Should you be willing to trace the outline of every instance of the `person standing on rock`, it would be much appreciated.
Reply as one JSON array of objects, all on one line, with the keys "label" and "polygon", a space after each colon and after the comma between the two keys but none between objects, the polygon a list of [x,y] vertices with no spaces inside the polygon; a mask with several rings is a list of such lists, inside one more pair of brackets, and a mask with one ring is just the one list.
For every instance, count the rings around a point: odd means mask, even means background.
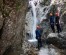
[{"label": "person standing on rock", "polygon": [[59,13],[57,11],[55,14],[55,23],[57,28],[57,32],[60,33],[61,31],[61,29],[59,21],[60,20]]},{"label": "person standing on rock", "polygon": [[54,33],[55,33],[54,22],[55,19],[53,18],[55,18],[51,12],[50,14],[50,25],[53,32]]},{"label": "person standing on rock", "polygon": [[38,41],[38,47],[37,45],[38,49],[39,51],[42,46],[41,36],[42,32],[40,26],[37,26],[36,33],[36,38]]}]

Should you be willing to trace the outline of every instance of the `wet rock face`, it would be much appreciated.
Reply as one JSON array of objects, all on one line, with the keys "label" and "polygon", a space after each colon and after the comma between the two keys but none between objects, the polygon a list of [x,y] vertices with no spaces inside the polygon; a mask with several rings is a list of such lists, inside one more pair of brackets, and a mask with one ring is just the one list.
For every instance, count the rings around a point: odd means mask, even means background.
[{"label": "wet rock face", "polygon": [[66,31],[66,18],[65,20],[66,16],[66,12],[62,17],[64,24],[64,31]]},{"label": "wet rock face", "polygon": [[[66,7],[65,6],[66,6],[66,2],[65,5],[61,6],[62,8],[64,8],[64,9],[61,9],[61,11],[60,12],[62,12],[62,13],[60,17],[61,17],[62,20],[61,22],[63,21],[64,23],[60,25],[63,25],[63,30],[62,30],[62,33],[60,33],[61,35],[58,36],[58,35],[53,36],[52,38],[51,36],[49,38],[47,38],[47,44],[52,44],[60,49],[66,49],[66,21],[65,18],[66,18],[66,12],[65,12],[66,11]],[[62,17],[61,16],[62,16]],[[62,27],[62,26],[61,27]]]},{"label": "wet rock face", "polygon": [[0,11],[0,29],[1,29],[3,24],[3,20],[4,20],[2,16],[2,13]]},{"label": "wet rock face", "polygon": [[52,44],[60,49],[65,49],[66,47],[66,41],[65,41],[62,39],[55,37],[51,38],[48,38],[47,40],[47,44]]},{"label": "wet rock face", "polygon": [[24,24],[25,26],[25,17],[27,6],[27,0],[18,0],[20,1],[16,0],[4,0],[3,3],[4,1],[4,6],[2,6],[1,10],[2,8],[0,15],[0,38],[1,36],[0,41],[0,55],[20,55],[22,52],[22,43],[24,39],[25,35],[24,36],[25,31],[24,27],[25,28]]},{"label": "wet rock face", "polygon": [[62,17],[64,24],[66,24],[66,19],[65,21],[66,16],[66,12]]},{"label": "wet rock face", "polygon": [[65,35],[66,37],[66,32],[63,32],[58,35],[57,33],[57,36],[55,32],[54,34],[55,34],[52,38],[51,36],[46,39],[46,42],[49,46],[51,44],[55,46],[60,49],[66,49],[66,39]]}]

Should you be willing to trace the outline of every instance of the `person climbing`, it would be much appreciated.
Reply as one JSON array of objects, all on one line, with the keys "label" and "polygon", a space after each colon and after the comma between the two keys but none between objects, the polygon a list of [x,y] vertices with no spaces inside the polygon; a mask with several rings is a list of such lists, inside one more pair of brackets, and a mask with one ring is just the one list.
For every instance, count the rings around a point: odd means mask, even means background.
[{"label": "person climbing", "polygon": [[61,29],[59,21],[60,20],[59,13],[57,11],[55,14],[55,23],[57,28],[57,32],[60,33],[61,31]]},{"label": "person climbing", "polygon": [[37,47],[39,51],[42,46],[41,35],[42,32],[40,26],[37,26],[36,33],[36,38],[38,41],[38,46]]},{"label": "person climbing", "polygon": [[50,13],[50,25],[53,32],[54,33],[55,33],[54,22],[54,17],[52,13]]}]

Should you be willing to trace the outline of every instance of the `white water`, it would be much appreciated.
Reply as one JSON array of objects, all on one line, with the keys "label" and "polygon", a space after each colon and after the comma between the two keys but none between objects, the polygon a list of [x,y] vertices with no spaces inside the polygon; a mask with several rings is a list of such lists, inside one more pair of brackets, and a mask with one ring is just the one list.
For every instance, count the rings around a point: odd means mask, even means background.
[{"label": "white water", "polygon": [[[46,19],[46,16],[49,11],[51,7],[54,3],[56,0],[51,0],[51,1],[50,5],[42,7],[41,7],[39,3],[38,3],[37,7],[36,5],[35,7],[33,2],[38,0],[34,0],[32,2],[32,9],[34,16],[32,16],[34,26],[33,24],[32,27],[33,27],[32,30],[33,38],[27,41],[32,42],[36,42],[37,40],[35,38],[36,34],[35,36],[35,32],[37,23],[37,20],[40,20],[39,24],[43,19]],[[45,47],[47,48],[41,48],[38,54],[39,55],[60,55],[58,51],[57,52],[55,48],[51,48]],[[53,36],[57,37],[58,34],[57,33],[53,34],[55,33],[51,33],[47,36],[50,37],[55,37]],[[38,13],[39,13],[37,17],[37,12],[36,8],[38,8]],[[58,7],[58,11],[60,12],[60,7]],[[47,9],[44,11],[43,13],[43,9]],[[38,2],[39,2],[40,1],[38,1]]]},{"label": "white water", "polygon": [[35,35],[36,37],[35,33],[37,20],[36,15],[36,9],[35,5],[33,1],[31,1],[32,10],[33,14],[33,18],[32,16],[33,20],[33,30],[32,28],[33,32],[32,30],[33,34],[33,39],[35,39]]},{"label": "white water", "polygon": [[[33,21],[31,22],[33,22],[32,26],[31,30],[32,28],[31,32],[32,36],[32,40],[29,40],[31,43],[33,40],[36,41],[35,37],[36,37],[35,31],[36,29],[37,24],[40,23],[42,23],[40,22],[44,19],[46,19],[46,17],[52,5],[55,4],[56,1],[56,5],[58,3],[59,4],[60,3],[59,0],[55,1],[57,0],[51,0],[50,5],[46,6],[46,5],[43,7],[41,6],[39,2],[43,1],[41,0],[33,0],[29,1],[29,3],[30,4],[32,8],[31,9],[33,13],[33,16],[32,17],[30,16],[31,17]],[[60,14],[60,9],[62,8],[58,7],[58,10]],[[37,5],[35,7],[35,3],[36,1]],[[45,10],[43,13],[44,8]]]},{"label": "white water", "polygon": [[[29,4],[32,8],[31,9],[33,13],[32,20],[33,20],[32,31],[32,38],[33,39],[27,40],[31,42],[34,41],[32,40],[37,41],[35,38],[36,36],[35,32],[37,24],[39,23],[44,19],[46,19],[46,16],[49,11],[51,7],[54,3],[55,0],[51,0],[51,2],[49,6],[43,6],[45,7],[40,6],[40,3],[38,3],[42,1],[40,0],[33,0],[29,1]],[[35,3],[36,1],[37,5],[35,7]],[[45,8],[46,10],[43,12],[43,11]],[[37,13],[38,11],[38,15]]]},{"label": "white water", "polygon": [[[46,19],[46,17],[52,5],[54,4],[55,0],[51,0],[51,1],[50,5],[42,7],[44,8],[40,10],[43,12],[44,15],[41,17],[40,23],[43,19]],[[42,10],[44,9],[46,9],[44,13]]]},{"label": "white water", "polygon": [[38,0],[31,0],[30,2],[29,0],[30,7],[31,5],[31,10],[33,14],[32,17],[33,22],[32,29],[32,39],[28,40],[30,42],[34,42],[35,41],[36,42],[37,41],[35,37],[36,37],[35,31],[36,29],[37,22],[36,11],[36,7],[34,3],[36,3],[34,2]]},{"label": "white water", "polygon": [[53,48],[49,48],[45,47],[47,48],[41,48],[41,50],[40,50],[38,55],[60,55],[60,53],[56,50]]}]

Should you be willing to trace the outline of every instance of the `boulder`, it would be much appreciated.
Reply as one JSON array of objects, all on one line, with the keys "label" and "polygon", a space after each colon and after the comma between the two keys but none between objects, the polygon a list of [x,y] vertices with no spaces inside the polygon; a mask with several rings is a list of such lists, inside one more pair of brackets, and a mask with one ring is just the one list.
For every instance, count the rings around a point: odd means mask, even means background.
[{"label": "boulder", "polygon": [[51,35],[49,33],[49,36],[46,40],[47,45],[48,44],[51,44],[59,48],[60,49],[66,49],[66,43],[65,34],[64,36],[60,34],[58,36],[57,34]]}]

